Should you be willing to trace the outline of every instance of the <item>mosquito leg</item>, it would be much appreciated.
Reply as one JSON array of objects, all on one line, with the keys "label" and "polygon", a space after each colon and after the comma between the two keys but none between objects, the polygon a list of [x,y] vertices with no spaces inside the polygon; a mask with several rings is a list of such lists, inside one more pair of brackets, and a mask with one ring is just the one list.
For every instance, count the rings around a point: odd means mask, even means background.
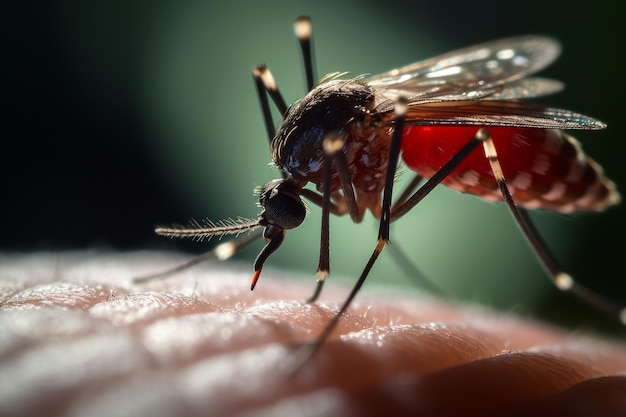
[{"label": "mosquito leg", "polygon": [[303,60],[307,83],[308,92],[312,89],[314,84],[314,75],[313,54],[311,48],[311,32],[312,34],[310,17],[302,16],[297,18],[294,24],[294,30],[299,42]]},{"label": "mosquito leg", "polygon": [[396,118],[394,122],[394,132],[392,136],[389,155],[389,163],[386,175],[385,187],[383,191],[382,212],[377,242],[375,248],[370,257],[359,278],[339,310],[324,329],[317,339],[301,348],[293,359],[287,372],[292,372],[296,370],[305,362],[312,357],[328,338],[334,330],[339,322],[340,318],[344,315],[362,286],[383,249],[385,244],[389,242],[389,233],[390,211],[392,196],[392,191],[396,169],[399,158],[403,127],[407,109],[406,103],[403,101],[396,104]]},{"label": "mosquito leg", "polygon": [[[323,207],[323,202],[324,196],[321,194],[309,189],[302,189],[300,195],[305,198],[310,202],[320,207]],[[339,215],[344,215],[347,211],[331,200],[329,203],[329,209],[332,214]]]},{"label": "mosquito leg", "polygon": [[393,212],[400,206],[407,201],[409,197],[417,190],[419,185],[424,178],[418,175],[415,175],[411,181],[405,188],[401,194],[397,199],[392,206],[391,211]]},{"label": "mosquito leg", "polygon": [[324,140],[324,150],[328,159],[332,159],[335,163],[337,173],[341,183],[343,193],[343,197],[347,206],[349,214],[353,222],[358,223],[362,221],[364,213],[358,207],[352,183],[352,178],[345,155],[343,151],[344,141],[340,135],[336,134],[329,134]]},{"label": "mosquito leg", "polygon": [[330,269],[330,228],[329,223],[330,219],[330,191],[332,175],[332,159],[329,155],[324,161],[323,191],[321,204],[322,210],[320,246],[319,261],[317,271],[317,284],[314,293],[305,302],[312,303],[318,299]]},{"label": "mosquito leg", "polygon": [[[253,69],[253,76],[259,97],[262,96],[265,91],[272,99],[280,113],[284,116],[288,107],[282,96],[272,75],[266,65],[259,65]],[[263,99],[261,99],[262,110],[264,114],[270,113],[269,102],[267,105],[263,105]],[[273,129],[273,123],[271,125]],[[274,136],[273,134],[270,139]]]},{"label": "mosquito leg", "polygon": [[194,258],[183,264],[159,273],[136,278],[132,281],[137,284],[148,282],[153,280],[160,279],[170,276],[187,269],[206,260],[212,259],[225,260],[229,258],[241,249],[257,239],[262,235],[261,231],[255,231],[247,235],[231,241],[220,244],[212,250]]},{"label": "mosquito leg", "polygon": [[526,211],[516,206],[506,183],[493,141],[490,136],[483,143],[484,151],[504,199],[514,218],[534,252],[547,272],[553,283],[559,290],[570,293],[597,309],[617,318],[626,325],[626,308],[618,305],[612,301],[597,294],[575,281],[571,276],[560,269],[547,249]]},{"label": "mosquito leg", "polygon": [[392,191],[396,169],[399,158],[402,133],[406,112],[406,104],[398,103],[396,107],[396,116],[389,154],[389,162],[382,202],[382,211],[377,242],[375,248],[355,285],[337,313],[324,329],[317,339],[301,348],[285,370],[288,373],[296,371],[302,364],[312,357],[334,331],[340,319],[349,307],[362,286],[383,249],[385,244],[389,242],[389,224],[406,213],[427,195],[431,191],[465,159],[480,143],[488,138],[488,133],[483,129],[479,130],[475,136],[436,173],[397,209],[391,212]]},{"label": "mosquito leg", "polygon": [[332,163],[334,160],[342,186],[343,193],[342,198],[350,216],[355,223],[362,222],[363,212],[359,210],[353,188],[349,168],[343,152],[344,142],[340,135],[331,132],[324,140],[324,148],[326,155],[324,162],[324,173],[323,192],[322,196],[312,191],[302,194],[312,201],[322,207],[322,215],[320,245],[320,254],[317,272],[317,286],[312,296],[306,301],[311,304],[319,297],[326,279],[330,270],[330,251],[329,244],[330,240],[329,223],[330,212],[337,214],[344,214],[345,212],[342,208],[331,202]]},{"label": "mosquito leg", "polygon": [[[446,297],[449,295],[425,275],[398,245],[390,245],[388,250],[391,256],[404,272],[409,277],[414,280],[417,285],[433,294],[436,294],[441,297]],[[424,178],[416,174],[394,203],[391,208],[392,213],[400,206],[417,190],[419,185]]]},{"label": "mosquito leg", "polygon": [[264,83],[262,79],[262,75],[264,71],[267,71],[267,67],[260,66],[253,69],[253,77],[258,96],[260,103],[268,140],[271,141],[275,135],[275,128],[266,92],[267,91]]},{"label": "mosquito leg", "polygon": [[358,208],[351,179],[351,175],[343,151],[344,142],[340,135],[331,132],[324,140],[324,148],[326,155],[324,162],[324,180],[322,188],[323,192],[320,203],[322,210],[322,216],[320,246],[320,255],[317,272],[318,279],[316,288],[314,294],[306,301],[309,303],[313,302],[318,298],[330,269],[330,251],[329,244],[330,240],[329,221],[331,207],[335,207],[339,211],[339,206],[331,204],[331,194],[332,162],[334,161],[342,185],[343,197],[349,213],[352,219],[356,224],[363,220],[363,212]]},{"label": "mosquito leg", "polygon": [[405,274],[408,277],[417,285],[422,289],[443,298],[448,298],[450,295],[429,278],[426,274],[417,267],[413,259],[411,259],[399,245],[389,245],[388,252],[395,262]]},{"label": "mosquito leg", "polygon": [[[420,270],[415,265],[402,249],[398,246],[390,245],[389,252],[392,257],[405,273],[409,277],[412,279],[421,287],[432,293],[442,296],[448,295],[435,284]],[[404,189],[400,196],[395,201],[391,208],[392,213],[398,206],[403,204],[416,190],[423,179],[420,175],[415,175],[409,184]]]},{"label": "mosquito leg", "polygon": [[394,208],[391,214],[390,222],[394,222],[413,208],[456,168],[473,150],[477,148],[480,143],[489,138],[488,132],[484,129],[480,129],[472,139],[465,145],[442,167],[411,196],[402,204]]},{"label": "mosquito leg", "polygon": [[[423,199],[427,195],[469,155],[484,140],[488,137],[487,131],[480,129],[474,137],[437,172],[425,183],[411,195],[409,195],[419,184],[421,178],[418,176],[409,184],[398,200],[391,209],[390,216],[390,222],[397,220],[409,211]],[[419,277],[420,284],[426,287],[431,291],[440,294],[446,294],[429,280],[409,262],[405,262],[406,256],[401,257],[404,265],[409,265],[411,271],[409,275]],[[403,255],[399,250],[395,255]]]}]

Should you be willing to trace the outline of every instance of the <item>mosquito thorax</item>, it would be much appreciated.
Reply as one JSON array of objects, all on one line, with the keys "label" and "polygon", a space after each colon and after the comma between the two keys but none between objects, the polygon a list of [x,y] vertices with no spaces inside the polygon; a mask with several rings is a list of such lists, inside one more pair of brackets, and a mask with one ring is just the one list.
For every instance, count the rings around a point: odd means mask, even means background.
[{"label": "mosquito thorax", "polygon": [[374,104],[374,92],[365,84],[355,80],[332,80],[323,83],[312,89],[306,96],[289,107],[282,125],[271,143],[271,153],[274,164],[280,169],[289,173],[298,180],[318,182],[315,177],[321,177],[324,154],[323,141],[326,135],[331,132],[345,132],[353,123],[363,121]]},{"label": "mosquito thorax", "polygon": [[296,182],[290,179],[275,179],[268,182],[261,188],[259,200],[261,205],[264,209],[260,216],[267,221],[269,225],[273,225],[285,230],[296,228],[303,222],[306,215],[306,209],[302,200],[299,195],[300,188]]}]

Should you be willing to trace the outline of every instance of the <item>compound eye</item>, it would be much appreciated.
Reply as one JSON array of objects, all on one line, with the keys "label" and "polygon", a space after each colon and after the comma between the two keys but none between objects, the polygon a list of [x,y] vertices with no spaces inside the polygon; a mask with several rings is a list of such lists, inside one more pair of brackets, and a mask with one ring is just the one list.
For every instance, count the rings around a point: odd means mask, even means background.
[{"label": "compound eye", "polygon": [[293,181],[277,179],[268,182],[262,187],[260,195],[260,203],[264,209],[263,217],[270,223],[275,225],[283,229],[292,229],[297,227],[303,222],[306,215],[306,209],[304,204],[299,195],[298,189]]}]

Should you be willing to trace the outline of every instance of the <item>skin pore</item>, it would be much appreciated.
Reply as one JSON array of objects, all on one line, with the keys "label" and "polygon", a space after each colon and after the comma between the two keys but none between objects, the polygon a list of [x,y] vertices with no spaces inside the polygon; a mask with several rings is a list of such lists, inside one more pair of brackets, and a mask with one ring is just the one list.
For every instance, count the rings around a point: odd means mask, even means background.
[{"label": "skin pore", "polygon": [[302,278],[268,269],[254,292],[249,291],[251,274],[249,264],[209,263],[164,279],[135,286],[131,278],[159,271],[180,261],[175,255],[150,253],[112,254],[83,252],[62,254],[3,255],[0,260],[0,415],[97,416],[104,415],[197,416],[226,415],[230,416],[415,415],[513,416],[532,415],[626,415],[626,347],[620,343],[565,331],[495,312],[366,286],[327,343],[294,375],[284,373],[285,365],[302,343],[314,339],[334,314],[348,289],[339,284],[328,285],[318,304],[303,304],[313,287],[310,276]]}]

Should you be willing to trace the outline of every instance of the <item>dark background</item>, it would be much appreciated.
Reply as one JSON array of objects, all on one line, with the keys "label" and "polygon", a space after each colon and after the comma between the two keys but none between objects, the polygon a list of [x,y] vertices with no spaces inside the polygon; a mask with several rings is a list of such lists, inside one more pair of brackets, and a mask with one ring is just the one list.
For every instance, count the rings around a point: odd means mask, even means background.
[{"label": "dark background", "polygon": [[[266,2],[259,6],[232,2],[100,1],[79,2],[48,1],[6,6],[1,18],[4,80],[0,176],[2,183],[0,250],[6,252],[56,251],[95,248],[123,251],[139,249],[174,249],[201,253],[211,245],[172,241],[153,235],[154,224],[184,223],[191,218],[254,217],[258,211],[251,189],[278,175],[268,167],[267,142],[250,75],[251,67],[264,61],[270,65],[289,102],[302,95],[301,66],[290,24],[298,14],[312,15],[319,75],[336,70],[376,73],[463,46],[500,37],[530,33],[548,34],[563,42],[562,58],[541,74],[565,81],[567,90],[542,101],[591,115],[609,123],[606,131],[577,133],[587,152],[600,162],[622,191],[626,188],[626,142],[622,137],[624,82],[622,60],[624,41],[621,6],[614,2],[552,2],[450,1],[444,2],[372,1],[300,3]],[[527,312],[525,305],[534,305],[533,312],[582,327],[615,326],[551,289],[504,208],[444,190],[423,203],[424,211],[403,222],[395,241],[436,281],[452,294],[468,299]],[[626,286],[621,258],[626,234],[626,210],[623,205],[601,214],[567,216],[537,215],[537,220],[560,261],[583,283],[610,297],[626,303]],[[345,219],[333,221],[333,272],[338,276],[355,277],[374,245],[375,223],[354,227]],[[268,265],[315,272],[320,212],[314,210],[302,230],[291,232],[285,245]],[[382,261],[372,275],[380,281],[396,274],[392,260]],[[251,260],[258,247],[242,253],[242,259]],[[407,285],[407,278],[397,278],[394,284]]]}]

